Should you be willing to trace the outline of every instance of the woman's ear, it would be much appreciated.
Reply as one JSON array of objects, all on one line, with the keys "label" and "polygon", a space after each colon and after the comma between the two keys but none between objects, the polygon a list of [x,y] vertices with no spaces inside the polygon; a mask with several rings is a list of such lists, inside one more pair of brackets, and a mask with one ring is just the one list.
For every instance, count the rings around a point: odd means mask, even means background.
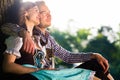
[{"label": "woman's ear", "polygon": [[25,16],[28,16],[28,12],[26,10],[24,13]]},{"label": "woman's ear", "polygon": [[29,16],[27,11],[24,12],[25,19],[28,19],[29,21]]}]

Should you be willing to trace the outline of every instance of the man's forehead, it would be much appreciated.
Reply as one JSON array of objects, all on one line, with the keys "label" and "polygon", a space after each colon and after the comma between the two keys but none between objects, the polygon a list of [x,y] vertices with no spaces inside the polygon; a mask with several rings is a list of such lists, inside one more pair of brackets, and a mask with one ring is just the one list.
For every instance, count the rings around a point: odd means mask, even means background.
[{"label": "man's forehead", "polygon": [[45,11],[50,9],[46,6],[46,5],[42,5],[38,7],[40,11]]},{"label": "man's forehead", "polygon": [[42,12],[50,12],[50,10],[46,9],[42,9],[38,11]]}]

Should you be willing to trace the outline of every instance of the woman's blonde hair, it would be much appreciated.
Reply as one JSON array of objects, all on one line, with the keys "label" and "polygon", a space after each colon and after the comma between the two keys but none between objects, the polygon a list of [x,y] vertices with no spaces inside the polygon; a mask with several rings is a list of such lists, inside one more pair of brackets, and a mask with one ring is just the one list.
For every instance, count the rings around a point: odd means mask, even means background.
[{"label": "woman's blonde hair", "polygon": [[31,2],[25,2],[21,4],[21,7],[19,11],[19,25],[23,25],[25,21],[25,12],[32,8],[36,6],[36,4]]}]

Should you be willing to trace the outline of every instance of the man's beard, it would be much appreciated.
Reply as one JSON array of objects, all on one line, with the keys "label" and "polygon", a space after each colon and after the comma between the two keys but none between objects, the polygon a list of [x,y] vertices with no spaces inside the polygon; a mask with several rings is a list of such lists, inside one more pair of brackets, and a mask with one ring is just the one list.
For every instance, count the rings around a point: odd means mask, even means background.
[{"label": "man's beard", "polygon": [[47,28],[51,25],[44,25],[40,23],[38,26],[41,28]]}]

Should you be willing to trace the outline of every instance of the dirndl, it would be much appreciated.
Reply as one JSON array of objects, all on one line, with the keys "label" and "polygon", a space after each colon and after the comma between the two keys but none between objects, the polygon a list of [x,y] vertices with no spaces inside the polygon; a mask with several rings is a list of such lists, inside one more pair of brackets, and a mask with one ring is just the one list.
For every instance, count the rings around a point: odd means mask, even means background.
[{"label": "dirndl", "polygon": [[95,71],[85,69],[79,68],[70,68],[68,69],[53,70],[39,70],[35,72],[29,73],[38,79],[39,80],[93,80],[93,77],[95,73]]}]

